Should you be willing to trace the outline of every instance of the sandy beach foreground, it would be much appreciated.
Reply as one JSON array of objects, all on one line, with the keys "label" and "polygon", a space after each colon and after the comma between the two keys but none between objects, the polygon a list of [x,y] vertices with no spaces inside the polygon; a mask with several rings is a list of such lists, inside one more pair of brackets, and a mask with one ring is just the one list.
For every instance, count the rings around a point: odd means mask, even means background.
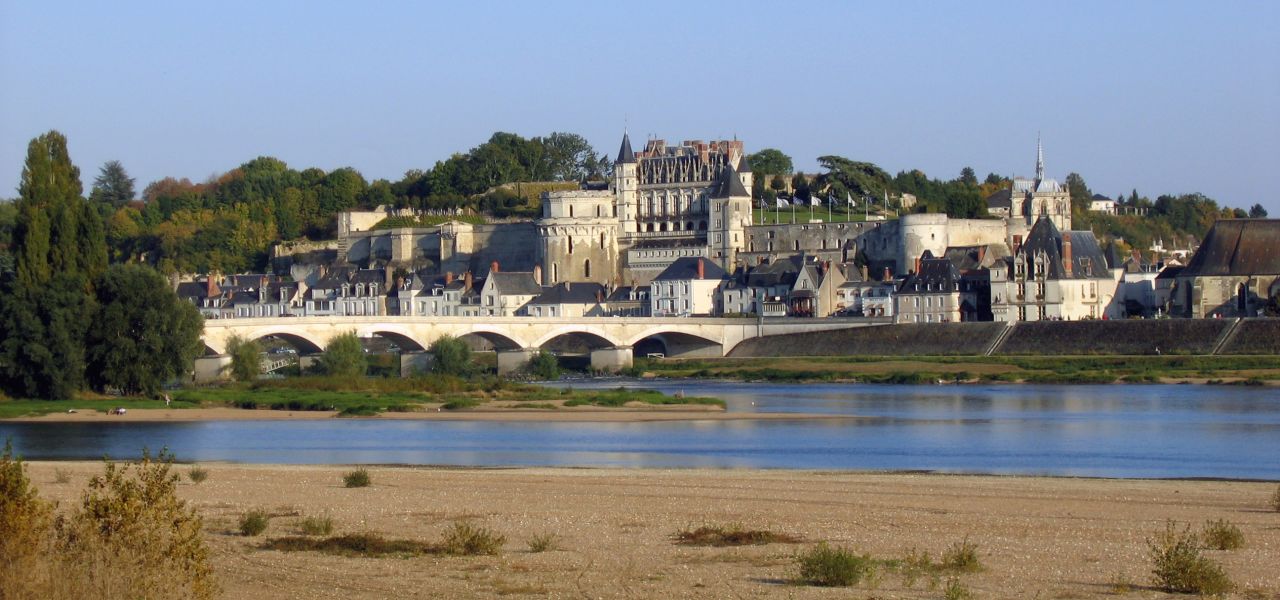
[{"label": "sandy beach foreground", "polygon": [[[960,577],[977,598],[1165,598],[1151,587],[1145,540],[1171,519],[1198,529],[1208,520],[1228,519],[1244,531],[1245,548],[1207,553],[1224,564],[1243,598],[1280,598],[1280,513],[1269,512],[1268,501],[1276,483],[1124,480],[749,470],[500,469],[371,467],[372,487],[348,489],[340,481],[348,466],[206,465],[209,478],[199,485],[184,480],[178,490],[203,516],[215,567],[225,598],[764,598],[941,598],[942,590],[886,572],[873,587],[819,588],[791,585],[794,554],[819,541],[845,545],[880,558],[898,558],[913,548],[936,556],[965,537],[977,545],[985,570]],[[391,537],[433,541],[454,523],[463,519],[504,533],[508,543],[497,557],[348,558],[257,549],[265,539],[297,534],[302,516],[332,516],[337,533],[376,532]],[[729,523],[797,535],[807,543],[718,548],[674,545],[672,535],[682,528]],[[33,462],[28,472],[43,496],[69,504],[77,499],[87,479],[102,469],[94,462]],[[275,515],[264,535],[251,538],[235,534],[238,518],[250,509],[265,509]],[[557,535],[559,549],[536,554],[527,548],[533,535]],[[58,470],[70,481],[56,484]]]}]

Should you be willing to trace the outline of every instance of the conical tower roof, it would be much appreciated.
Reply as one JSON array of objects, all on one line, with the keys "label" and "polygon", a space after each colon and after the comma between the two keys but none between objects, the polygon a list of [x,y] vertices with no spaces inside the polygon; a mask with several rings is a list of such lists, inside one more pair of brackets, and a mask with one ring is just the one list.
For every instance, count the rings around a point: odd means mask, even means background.
[{"label": "conical tower roof", "polygon": [[751,168],[749,163],[748,156],[744,153],[741,157],[737,167],[737,173],[751,173]]},{"label": "conical tower roof", "polygon": [[622,141],[617,159],[615,163],[619,164],[632,163],[636,163],[637,161],[630,142],[628,133],[624,131],[624,136]]},{"label": "conical tower roof", "polygon": [[725,165],[722,171],[717,191],[712,197],[717,198],[749,197],[750,195],[744,187],[740,178],[731,166]]}]

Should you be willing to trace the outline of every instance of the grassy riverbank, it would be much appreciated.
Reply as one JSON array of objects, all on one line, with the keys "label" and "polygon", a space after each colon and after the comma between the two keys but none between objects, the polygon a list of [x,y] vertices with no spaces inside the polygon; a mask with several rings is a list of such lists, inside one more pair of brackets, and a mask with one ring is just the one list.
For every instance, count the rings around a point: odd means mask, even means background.
[{"label": "grassy riverbank", "polygon": [[[337,411],[340,416],[370,416],[388,412],[463,411],[475,409],[520,411],[529,410],[545,411],[584,406],[606,407],[691,405],[712,408],[724,407],[724,402],[718,399],[668,396],[653,390],[620,389],[608,390],[571,390],[511,382],[491,377],[468,379],[444,376],[425,376],[409,378],[377,378],[349,379],[322,377],[302,377],[176,390],[171,393],[173,409],[211,408],[226,407],[248,410],[269,410],[303,412]],[[95,396],[52,401],[0,399],[0,419],[72,411],[108,411],[119,406],[131,410],[165,409],[165,401],[147,398]]]},{"label": "grassy riverbank", "polygon": [[1191,383],[1265,385],[1280,385],[1280,356],[1081,356],[1027,357],[943,356],[893,357],[873,356],[699,359],[638,359],[630,374],[649,374],[666,377],[717,378],[753,381],[846,381],[913,384],[942,381],[969,383],[1059,383],[1082,384],[1127,383]]}]

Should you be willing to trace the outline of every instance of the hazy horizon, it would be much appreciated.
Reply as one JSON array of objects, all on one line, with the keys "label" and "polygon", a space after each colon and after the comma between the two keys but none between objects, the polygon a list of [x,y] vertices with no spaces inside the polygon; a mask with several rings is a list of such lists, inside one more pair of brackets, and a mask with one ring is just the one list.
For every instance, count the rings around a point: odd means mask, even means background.
[{"label": "hazy horizon", "polygon": [[648,3],[627,7],[577,3],[447,6],[389,3],[370,6],[295,2],[200,5],[0,2],[0,197],[15,197],[28,140],[52,128],[65,133],[87,191],[105,160],[120,160],[141,188],[165,176],[201,181],[259,156],[275,156],[295,168],[353,166],[368,179],[399,180],[408,169],[425,169],[504,130],[530,137],[560,131],[582,134],[601,152],[614,156],[625,126],[638,146],[650,135],[669,140],[741,138],[750,152],[773,146],[792,156],[798,169],[814,173],[819,155],[832,154],[875,163],[891,173],[918,167],[931,177],[952,179],[967,165],[979,174],[1031,175],[1037,134],[1043,139],[1048,174],[1059,179],[1078,171],[1095,193],[1156,195],[1201,192],[1228,206],[1247,208],[1257,202],[1280,217],[1271,171],[1280,160],[1280,10],[1276,3],[1086,3],[1067,5],[894,3],[884,4],[809,3],[783,12],[766,3]]}]

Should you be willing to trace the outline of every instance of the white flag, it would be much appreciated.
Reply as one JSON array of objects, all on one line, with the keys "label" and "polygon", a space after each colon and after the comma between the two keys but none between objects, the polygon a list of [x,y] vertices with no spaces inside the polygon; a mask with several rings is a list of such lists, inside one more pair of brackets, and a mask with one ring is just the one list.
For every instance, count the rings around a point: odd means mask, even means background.
[{"label": "white flag", "polygon": [[776,197],[776,207],[779,208],[786,207],[787,203],[786,199],[782,197]]},{"label": "white flag", "polygon": [[810,206],[821,206],[822,202],[818,197],[811,195],[809,202]]},{"label": "white flag", "polygon": [[854,206],[854,203],[851,196],[851,193],[847,191],[847,202],[850,207]]}]

